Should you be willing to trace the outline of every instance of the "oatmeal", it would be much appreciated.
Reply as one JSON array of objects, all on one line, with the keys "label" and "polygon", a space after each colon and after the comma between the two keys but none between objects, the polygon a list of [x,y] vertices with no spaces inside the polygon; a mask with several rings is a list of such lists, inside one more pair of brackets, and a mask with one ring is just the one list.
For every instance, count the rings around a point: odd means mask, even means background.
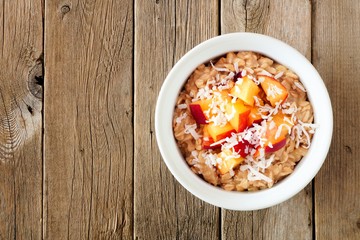
[{"label": "oatmeal", "polygon": [[230,52],[225,56],[200,66],[192,73],[178,97],[175,109],[173,124],[174,135],[177,141],[178,146],[192,171],[200,176],[209,183],[223,188],[230,191],[252,191],[271,187],[276,183],[293,172],[296,165],[308,151],[315,128],[313,121],[313,111],[310,103],[307,98],[306,90],[295,73],[283,66],[266,57],[254,52]]}]

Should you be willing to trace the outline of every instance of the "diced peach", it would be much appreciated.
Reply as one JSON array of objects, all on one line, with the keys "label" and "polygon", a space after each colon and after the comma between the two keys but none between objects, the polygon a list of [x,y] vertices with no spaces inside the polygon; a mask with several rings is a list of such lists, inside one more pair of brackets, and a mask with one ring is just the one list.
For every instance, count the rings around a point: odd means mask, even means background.
[{"label": "diced peach", "polygon": [[258,92],[259,94],[260,89],[253,81],[246,76],[244,77],[243,77],[241,81],[237,81],[235,85],[231,90],[231,94],[234,96],[238,97],[240,99],[246,104],[252,106],[254,105],[254,96],[257,96]]},{"label": "diced peach", "polygon": [[235,103],[229,102],[227,104],[225,108],[226,113],[228,116],[232,116],[232,117],[229,121],[233,128],[238,132],[242,132],[248,125],[248,121],[250,112],[250,108],[244,105],[242,101],[238,99]]},{"label": "diced peach", "polygon": [[200,100],[192,103],[189,105],[191,113],[195,120],[198,124],[206,124],[206,120],[207,120],[206,116],[204,112],[210,108],[210,105],[212,100],[210,99],[203,99],[205,100]]},{"label": "diced peach", "polygon": [[272,106],[275,106],[278,102],[283,103],[286,99],[288,95],[287,89],[279,82],[273,78],[268,76],[259,76],[259,78],[263,78],[264,79],[261,83],[261,87],[262,87],[266,95],[267,100],[271,103]]},{"label": "diced peach", "polygon": [[228,123],[224,126],[218,126],[213,123],[209,123],[207,126],[207,129],[212,139],[216,142],[227,137],[231,137],[231,133],[235,132],[235,130],[230,123]]},{"label": "diced peach", "polygon": [[279,150],[285,146],[286,144],[287,139],[285,138],[282,139],[274,143],[273,142],[271,146],[267,145],[265,148],[265,153],[271,153]]},{"label": "diced peach", "polygon": [[[288,126],[284,126],[281,128],[281,132],[280,136],[286,136],[288,134],[289,130],[289,128],[292,128],[294,124],[292,123],[291,122],[291,117],[292,116],[281,113],[279,113],[274,116],[273,117],[272,121],[274,121],[276,126],[276,129],[282,125],[283,124]],[[288,121],[285,120],[286,117]]]},{"label": "diced peach", "polygon": [[254,106],[255,107],[251,107],[250,111],[251,111],[249,115],[248,122],[249,127],[251,125],[254,123],[259,123],[263,120],[259,111],[259,108]]},{"label": "diced peach", "polygon": [[[223,90],[219,91],[219,90],[213,92],[219,92],[221,96],[223,99],[223,100],[228,99],[230,98],[231,100],[230,96],[229,95],[229,91],[227,89]],[[216,95],[216,93],[213,94]]]},{"label": "diced peach", "polygon": [[257,99],[260,105],[263,106],[266,104],[264,102],[263,99],[266,99],[266,95],[264,91],[260,86],[259,88],[260,90],[256,97],[257,97]]},{"label": "diced peach", "polygon": [[238,158],[232,157],[228,157],[232,155],[230,150],[227,151],[223,151],[218,155],[222,160],[217,166],[218,169],[221,174],[225,174],[236,167],[242,162],[244,161],[244,158],[242,157],[236,157]]},{"label": "diced peach", "polygon": [[[279,113],[274,116],[273,117],[272,121],[274,121],[275,125],[271,130],[270,127],[270,123],[268,124],[268,128],[266,132],[266,138],[267,140],[265,144],[265,152],[272,152],[276,151],[280,149],[286,145],[286,141],[289,130],[293,125],[293,124],[287,121],[285,121],[285,116],[289,119],[291,118],[290,117],[281,113]],[[276,137],[278,130],[281,127],[280,133]]]},{"label": "diced peach", "polygon": [[198,104],[190,104],[190,109],[191,113],[197,124],[206,124],[206,121],[207,119],[200,105]]},{"label": "diced peach", "polygon": [[202,147],[204,149],[217,149],[221,147],[221,144],[213,145],[211,145],[215,142],[214,141],[211,137],[206,137],[208,138],[203,138]]},{"label": "diced peach", "polygon": [[220,145],[222,144],[213,145],[212,147],[212,145],[214,142],[213,138],[210,135],[207,128],[208,128],[208,125],[205,125],[203,129],[203,135],[202,148],[205,149],[216,149],[222,146]]}]

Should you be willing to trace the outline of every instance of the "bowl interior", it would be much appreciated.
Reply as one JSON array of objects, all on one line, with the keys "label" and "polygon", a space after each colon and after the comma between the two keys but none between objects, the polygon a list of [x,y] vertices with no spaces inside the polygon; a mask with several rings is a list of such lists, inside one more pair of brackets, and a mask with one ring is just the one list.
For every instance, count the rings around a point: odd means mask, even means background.
[{"label": "bowl interior", "polygon": [[[331,142],[333,123],[331,103],[327,90],[319,74],[308,60],[296,50],[283,42],[265,35],[250,33],[232,33],[210,39],[200,44],[191,50],[180,59],[169,73],[162,86],[157,102],[155,116],[155,126],[157,142],[164,161],[174,176],[186,189],[199,198],[218,207],[235,210],[254,210],[269,207],[289,199],[304,188],[314,177],[319,170],[325,159]],[[220,56],[232,51],[251,51],[260,53],[289,68],[298,75],[306,90],[314,111],[314,121],[318,126],[312,140],[308,153],[297,165],[294,172],[276,184],[271,188],[254,192],[230,192],[214,186],[206,182],[191,171],[180,152],[173,134],[172,121],[175,104],[179,93],[189,76],[199,65]]]}]

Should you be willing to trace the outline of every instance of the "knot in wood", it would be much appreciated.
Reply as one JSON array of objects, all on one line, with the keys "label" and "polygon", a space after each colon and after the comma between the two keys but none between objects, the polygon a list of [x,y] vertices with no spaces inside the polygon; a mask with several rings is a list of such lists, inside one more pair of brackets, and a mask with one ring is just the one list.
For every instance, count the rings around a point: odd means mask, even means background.
[{"label": "knot in wood", "polygon": [[42,60],[38,60],[36,63],[36,65],[30,70],[28,78],[28,87],[32,95],[39,99],[42,99],[43,95],[43,86],[44,82],[43,73],[43,64]]},{"label": "knot in wood", "polygon": [[71,10],[69,5],[66,4],[62,6],[61,9],[60,8],[62,14],[65,15],[66,14]]}]

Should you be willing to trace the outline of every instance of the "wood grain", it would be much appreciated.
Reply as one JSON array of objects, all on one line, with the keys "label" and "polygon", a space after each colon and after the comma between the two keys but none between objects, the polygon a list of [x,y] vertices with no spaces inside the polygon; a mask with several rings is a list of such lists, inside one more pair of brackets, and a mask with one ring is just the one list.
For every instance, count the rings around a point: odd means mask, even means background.
[{"label": "wood grain", "polygon": [[[238,1],[221,1],[221,32],[226,33],[240,31],[255,32],[269,35],[284,41],[294,47],[310,59],[311,57],[311,3],[308,1],[285,0],[277,1]],[[312,218],[312,185],[310,184],[304,190],[291,199],[279,205],[263,210],[251,212],[238,212],[222,210],[222,237],[228,239],[311,239],[313,223]]]},{"label": "wood grain", "polygon": [[[360,2],[353,0],[300,0],[198,0],[154,0],[150,1],[132,0],[51,0],[9,1],[0,1],[0,239],[320,239],[360,239],[360,204],[358,191],[360,184],[359,115],[360,71],[357,65],[360,61]],[[281,39],[296,48],[315,64],[325,82],[331,97],[334,111],[334,136],[328,157],[314,182],[290,200],[271,208],[250,212],[238,212],[218,209],[192,196],[174,179],[162,160],[155,141],[154,118],[155,102],[162,83],[170,69],[183,54],[200,42],[216,35],[237,31],[244,31],[262,33]]]},{"label": "wood grain", "polygon": [[133,215],[132,197],[133,193],[133,163],[132,85],[133,13],[133,5],[131,0],[113,1],[97,1],[72,0],[68,1],[46,1],[45,24],[45,113],[44,123],[45,127],[44,152],[45,170],[44,237],[48,239],[128,239],[132,237]]},{"label": "wood grain", "polygon": [[154,124],[154,116],[155,104],[160,87],[168,72],[179,58],[187,51],[202,41],[216,35],[218,31],[218,1],[213,0],[191,1],[144,1],[136,0],[135,5],[135,120],[135,187],[135,204],[134,235],[135,239],[217,239],[219,235],[219,210],[215,207],[205,203],[194,197],[176,182],[162,160],[155,141]]},{"label": "wood grain", "polygon": [[358,66],[360,59],[360,33],[359,29],[360,21],[360,1],[343,1],[327,0],[325,1],[315,1],[314,7],[313,38],[313,62],[323,79],[329,92],[332,103],[334,118],[334,126],[333,139],[328,156],[321,170],[315,179],[315,215],[316,239],[360,239],[360,202],[358,189],[360,189],[360,160],[359,138],[360,112],[358,100],[360,95],[360,70]]},{"label": "wood grain", "polygon": [[41,239],[42,225],[41,219],[42,215],[42,92],[42,54],[43,50],[42,7],[42,1],[1,1],[0,6],[0,134],[0,239]]}]

